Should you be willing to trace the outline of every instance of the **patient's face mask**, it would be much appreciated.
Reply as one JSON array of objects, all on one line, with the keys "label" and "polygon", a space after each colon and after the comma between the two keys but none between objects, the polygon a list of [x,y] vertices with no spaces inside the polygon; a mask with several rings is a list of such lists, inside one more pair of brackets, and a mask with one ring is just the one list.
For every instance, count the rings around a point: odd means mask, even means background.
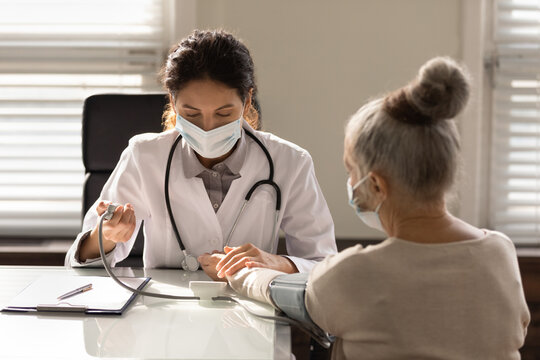
[{"label": "patient's face mask", "polygon": [[354,191],[370,177],[367,175],[364,177],[353,186],[350,182],[350,177],[347,181],[347,186],[349,205],[355,209],[357,215],[367,226],[385,233],[385,231],[382,226],[378,212],[382,204],[382,202],[376,207],[374,211],[363,211],[355,204]]},{"label": "patient's face mask", "polygon": [[231,150],[241,136],[241,131],[243,120],[242,114],[239,119],[230,123],[209,131],[205,131],[182,117],[177,112],[176,123],[176,128],[192,149],[200,155],[209,159],[217,158],[224,155]]}]

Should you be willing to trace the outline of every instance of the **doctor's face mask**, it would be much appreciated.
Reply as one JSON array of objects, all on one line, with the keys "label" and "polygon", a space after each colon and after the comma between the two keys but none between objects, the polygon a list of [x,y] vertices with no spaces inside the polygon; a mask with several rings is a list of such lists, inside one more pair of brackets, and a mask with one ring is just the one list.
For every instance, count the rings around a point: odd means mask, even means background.
[{"label": "doctor's face mask", "polygon": [[191,148],[200,155],[206,158],[211,159],[221,157],[231,150],[241,136],[241,132],[243,120],[243,115],[238,119],[232,122],[217,128],[207,131],[202,129],[185,119],[177,113],[176,122],[176,128]]}]

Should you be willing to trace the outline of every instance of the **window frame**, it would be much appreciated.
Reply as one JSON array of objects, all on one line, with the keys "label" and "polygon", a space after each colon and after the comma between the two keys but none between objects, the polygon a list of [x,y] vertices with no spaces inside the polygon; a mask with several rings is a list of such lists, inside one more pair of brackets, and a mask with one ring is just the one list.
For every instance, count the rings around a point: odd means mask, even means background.
[{"label": "window frame", "polygon": [[[168,48],[176,41],[178,32],[181,27],[183,29],[190,25],[190,29],[184,31],[186,34],[194,28],[195,10],[196,9],[195,2],[187,1],[187,3],[182,5],[173,0],[161,0],[162,4],[162,10],[163,30],[160,42],[161,42],[162,53],[160,57],[161,61],[160,67],[165,62]],[[12,247],[20,245],[27,246],[40,246],[38,241],[52,242],[57,245],[57,240],[64,242],[73,240],[74,236],[59,233],[57,234],[46,233],[42,234],[16,234],[0,233],[0,243],[3,247],[8,246]],[[82,196],[83,187],[81,184],[81,200]],[[84,214],[81,213],[81,225]],[[156,78],[158,75],[158,69],[156,69]],[[80,161],[82,167],[82,155]],[[179,21],[183,19],[190,21]],[[81,202],[81,210],[82,212],[82,200]],[[181,22],[182,26],[177,25]]]},{"label": "window frame", "polygon": [[[491,216],[491,209],[494,205],[490,198],[494,180],[492,168],[494,154],[492,149],[493,135],[493,120],[495,73],[498,63],[495,40],[495,25],[497,16],[495,9],[497,0],[481,0],[479,1],[462,1],[462,60],[471,72],[473,83],[469,105],[459,120],[459,126],[462,143],[462,153],[463,161],[462,174],[458,183],[459,205],[458,216],[469,223],[478,227],[491,229],[495,228],[494,220]],[[540,244],[522,243],[518,241],[514,245],[524,251],[535,250]]]},{"label": "window frame", "polygon": [[460,218],[473,225],[482,228],[489,228],[489,202],[491,131],[491,113],[492,103],[491,94],[492,82],[490,74],[491,68],[490,61],[492,57],[492,28],[493,0],[481,0],[479,1],[462,1],[462,61],[469,71],[472,79],[471,93],[469,103],[461,116],[457,119],[461,137],[462,157],[462,166],[458,182],[459,205],[457,213]]}]

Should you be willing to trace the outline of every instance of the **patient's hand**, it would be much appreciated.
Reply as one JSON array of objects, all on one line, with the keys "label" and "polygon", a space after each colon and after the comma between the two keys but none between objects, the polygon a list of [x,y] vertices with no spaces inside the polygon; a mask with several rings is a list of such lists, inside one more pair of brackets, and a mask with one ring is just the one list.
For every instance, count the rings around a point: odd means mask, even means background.
[{"label": "patient's hand", "polygon": [[220,252],[216,250],[211,253],[213,254],[205,253],[198,257],[198,260],[202,268],[209,277],[216,281],[228,281],[224,278],[219,278],[217,275],[217,271],[216,266],[223,257],[225,257],[225,253]]}]

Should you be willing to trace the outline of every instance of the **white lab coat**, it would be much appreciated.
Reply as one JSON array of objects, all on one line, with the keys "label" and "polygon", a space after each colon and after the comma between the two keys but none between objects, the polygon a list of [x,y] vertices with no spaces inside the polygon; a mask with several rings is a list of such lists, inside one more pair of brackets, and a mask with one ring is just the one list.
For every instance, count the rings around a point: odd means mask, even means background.
[{"label": "white lab coat", "polygon": [[[125,243],[118,243],[115,249],[107,255],[108,261],[113,265],[127,257],[135,241],[141,223],[144,219],[144,234],[145,240],[143,257],[144,267],[180,267],[183,256],[176,238],[167,212],[164,195],[164,176],[169,151],[178,134],[175,129],[164,132],[143,134],[133,137],[124,151],[115,169],[106,183],[99,198],[85,216],[81,232],[66,255],[66,266],[102,266],[100,259],[91,259],[81,264],[76,257],[81,237],[97,225],[98,218],[95,209],[100,200],[123,204],[130,202],[136,211],[136,228],[130,240]],[[313,162],[307,151],[270,133],[255,131],[244,121],[243,126],[256,135],[267,148],[273,159],[275,171],[274,179],[281,189],[282,200],[278,223],[285,235],[288,253],[300,272],[306,272],[327,255],[336,253],[334,225],[328,208],[315,176]],[[248,191],[257,181],[267,179],[269,172],[268,162],[261,148],[249,137],[243,133],[246,144],[246,156],[240,172],[241,177],[233,181],[227,194],[217,213],[213,209],[201,178],[184,176],[181,152],[188,151],[188,144],[182,139],[176,150],[170,172],[169,191],[172,210],[183,243],[189,253],[196,256],[216,250],[222,251],[226,240]],[[263,250],[275,253],[277,244],[271,249],[271,237],[275,219],[276,194],[272,186],[264,185],[257,188],[241,216],[228,246],[238,246],[249,242]]]}]

